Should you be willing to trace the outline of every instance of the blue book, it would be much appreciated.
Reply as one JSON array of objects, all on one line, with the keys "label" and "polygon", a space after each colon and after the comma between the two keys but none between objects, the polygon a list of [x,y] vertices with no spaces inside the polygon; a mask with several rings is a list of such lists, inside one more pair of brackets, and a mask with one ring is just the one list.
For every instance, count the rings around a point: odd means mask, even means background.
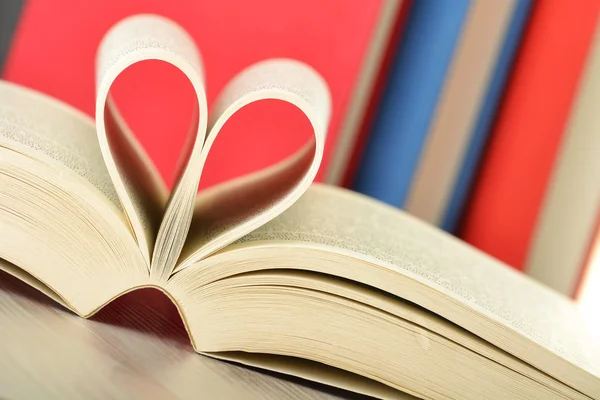
[{"label": "blue book", "polygon": [[393,205],[403,207],[421,152],[446,76],[470,4],[470,0],[417,0],[412,5],[406,27],[399,45],[373,126],[353,187],[355,190]]},{"label": "blue book", "polygon": [[470,143],[446,212],[442,222],[442,229],[451,232],[455,231],[461,216],[479,164],[482,153],[496,115],[509,73],[512,67],[515,55],[519,46],[532,6],[533,0],[520,0],[517,4],[502,48],[498,58],[498,62],[492,76],[489,88],[473,131],[472,138]]}]

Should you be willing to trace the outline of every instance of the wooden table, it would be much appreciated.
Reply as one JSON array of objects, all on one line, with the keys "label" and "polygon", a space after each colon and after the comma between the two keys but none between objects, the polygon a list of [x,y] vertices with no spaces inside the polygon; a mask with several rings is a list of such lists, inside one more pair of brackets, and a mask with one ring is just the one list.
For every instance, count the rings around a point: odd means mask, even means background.
[{"label": "wooden table", "polygon": [[7,399],[189,399],[327,399],[356,397],[348,393],[211,359],[194,353],[175,308],[165,296],[156,291],[146,290],[126,295],[106,307],[90,320],[81,319],[9,275],[0,272],[0,399]]}]

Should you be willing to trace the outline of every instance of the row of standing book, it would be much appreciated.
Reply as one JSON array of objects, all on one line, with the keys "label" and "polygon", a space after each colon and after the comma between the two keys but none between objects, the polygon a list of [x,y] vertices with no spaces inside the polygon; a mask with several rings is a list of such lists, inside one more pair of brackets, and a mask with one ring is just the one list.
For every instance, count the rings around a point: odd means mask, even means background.
[{"label": "row of standing book", "polygon": [[350,145],[339,147],[329,172],[329,182],[348,187],[405,210],[452,233],[570,297],[580,295],[586,271],[590,273],[600,204],[600,114],[596,109],[600,99],[600,1],[584,0],[573,4],[559,0],[404,0],[394,17],[396,21],[389,33],[385,57],[381,57],[378,84],[374,84],[368,107]]}]

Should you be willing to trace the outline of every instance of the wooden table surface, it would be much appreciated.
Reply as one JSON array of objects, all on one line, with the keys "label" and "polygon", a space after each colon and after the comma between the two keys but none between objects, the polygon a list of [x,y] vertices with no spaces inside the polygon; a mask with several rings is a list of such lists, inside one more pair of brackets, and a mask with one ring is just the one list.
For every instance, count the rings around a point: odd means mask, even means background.
[{"label": "wooden table surface", "polygon": [[349,393],[273,374],[269,374],[202,356],[194,352],[175,308],[165,296],[155,290],[145,290],[126,295],[106,307],[90,320],[81,319],[8,274],[0,272],[0,398],[5,399],[200,399],[328,399],[357,397]]}]

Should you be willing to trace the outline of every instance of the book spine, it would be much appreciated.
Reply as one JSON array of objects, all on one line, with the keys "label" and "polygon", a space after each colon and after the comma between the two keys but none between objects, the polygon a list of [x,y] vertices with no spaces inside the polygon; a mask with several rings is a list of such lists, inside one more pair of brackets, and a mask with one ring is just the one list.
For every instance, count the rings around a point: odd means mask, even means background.
[{"label": "book spine", "polygon": [[388,79],[396,50],[405,28],[410,9],[414,0],[404,0],[398,13],[389,43],[383,60],[381,64],[381,69],[378,75],[363,119],[360,126],[346,167],[341,179],[340,186],[347,188],[351,188],[357,173],[375,117],[377,111],[381,104],[383,91]]},{"label": "book spine", "polygon": [[15,32],[24,3],[24,0],[13,0],[9,1],[4,1],[0,2],[0,74],[1,74],[8,55],[14,32]]},{"label": "book spine", "polygon": [[518,269],[522,270],[554,162],[567,121],[584,64],[594,33],[600,9],[600,2],[593,0],[581,0],[575,8],[571,3],[560,0],[546,0],[535,3],[531,19],[492,136],[470,203],[466,212],[461,235],[463,239]]},{"label": "book spine", "polygon": [[470,4],[469,0],[419,0],[414,3],[409,14],[407,25],[395,57],[391,73],[365,151],[353,188],[358,191],[397,206],[403,205],[440,92],[466,15]]},{"label": "book spine", "polygon": [[525,271],[532,277],[566,295],[574,295],[590,244],[593,240],[600,201],[600,180],[597,175],[600,170],[600,117],[597,112],[600,102],[600,29],[599,25],[583,78],[580,83],[575,105],[571,113],[568,126],[552,174],[525,264]]},{"label": "book spine", "polygon": [[361,133],[362,121],[368,116],[369,104],[374,101],[373,97],[377,88],[379,78],[384,71],[390,45],[398,35],[397,18],[410,0],[385,0],[381,3],[378,20],[373,27],[369,46],[363,59],[359,76],[354,86],[353,92],[346,110],[340,131],[327,172],[325,180],[327,184],[340,185],[342,182],[354,149]]},{"label": "book spine", "polygon": [[517,0],[487,0],[473,2],[465,21],[462,34],[450,67],[446,81],[432,121],[431,127],[427,133],[421,156],[411,183],[404,210],[425,221],[439,226],[450,196],[471,137],[472,128],[475,123],[510,22]]},{"label": "book spine", "polygon": [[510,25],[489,86],[473,131],[472,136],[455,185],[441,224],[442,229],[455,233],[460,217],[463,213],[466,200],[473,183],[494,119],[497,113],[508,77],[512,68],[514,59],[522,39],[523,32],[529,18],[533,0],[520,0],[515,8]]}]

